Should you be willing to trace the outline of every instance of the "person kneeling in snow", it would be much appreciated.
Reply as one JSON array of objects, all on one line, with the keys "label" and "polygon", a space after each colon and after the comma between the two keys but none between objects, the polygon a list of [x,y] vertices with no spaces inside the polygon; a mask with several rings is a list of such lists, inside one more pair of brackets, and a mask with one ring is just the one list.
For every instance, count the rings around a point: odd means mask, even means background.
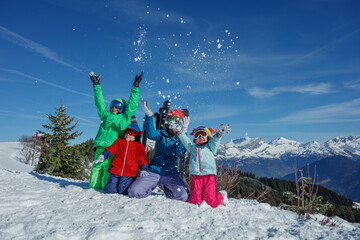
[{"label": "person kneeling in snow", "polygon": [[[110,105],[110,113],[107,109],[100,85],[100,81],[101,75],[96,75],[93,71],[89,75],[91,80],[93,83],[95,104],[101,123],[95,139],[93,148],[95,151],[94,161],[99,155],[119,137],[123,137],[123,131],[129,124],[133,115],[136,111],[138,107],[139,93],[139,85],[142,79],[142,73],[138,76],[136,74],[133,84],[128,102],[123,99],[119,98],[113,100]],[[99,164],[93,164],[91,171],[89,182],[89,187],[96,189],[104,188],[109,178],[109,173],[108,171],[112,158],[109,158]]]},{"label": "person kneeling in snow", "polygon": [[[190,196],[187,202],[194,204],[200,204],[204,201],[213,208],[215,208],[221,204],[225,206],[228,204],[227,193],[224,191],[216,192],[215,183],[215,176],[217,173],[215,160],[214,156],[216,153],[223,133],[230,133],[231,130],[229,125],[225,126],[221,124],[218,132],[213,129],[201,126],[195,129],[189,134],[194,136],[193,143],[183,131],[179,136],[179,139],[185,147],[190,153],[189,170],[191,177],[192,175],[191,182]],[[189,121],[185,118],[180,122],[183,124]],[[214,136],[211,134],[216,133]]]},{"label": "person kneeling in snow", "polygon": [[110,157],[115,155],[110,165],[109,171],[110,175],[108,180],[103,190],[108,193],[117,193],[127,195],[128,188],[133,181],[139,169],[140,169],[140,175],[144,174],[148,167],[147,157],[146,155],[145,148],[140,142],[142,130],[138,124],[133,123],[128,125],[124,131],[125,139],[119,138],[111,145],[102,152],[96,161],[94,161],[94,164],[101,162]]},{"label": "person kneeling in snow", "polygon": [[154,125],[153,114],[150,109],[142,99],[140,103],[146,115],[145,118],[145,130],[148,138],[157,142],[157,148],[154,157],[151,161],[147,172],[136,179],[129,189],[129,197],[144,198],[150,195],[152,191],[158,184],[162,184],[164,187],[164,193],[168,198],[183,201],[187,201],[188,197],[188,189],[186,184],[180,176],[178,170],[178,160],[179,156],[184,155],[186,150],[180,142],[177,136],[180,130],[186,132],[188,123],[181,126],[179,121],[184,117],[183,113],[179,110],[171,110],[167,116],[166,130],[156,130]]}]

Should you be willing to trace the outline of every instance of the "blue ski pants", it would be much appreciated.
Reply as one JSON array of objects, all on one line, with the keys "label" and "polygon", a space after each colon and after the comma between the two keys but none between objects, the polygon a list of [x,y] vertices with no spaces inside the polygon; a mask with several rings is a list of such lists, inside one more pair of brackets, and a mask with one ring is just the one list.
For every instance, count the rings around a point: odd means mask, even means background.
[{"label": "blue ski pants", "polygon": [[107,193],[116,193],[126,195],[128,194],[128,188],[131,184],[133,180],[133,178],[131,177],[122,177],[114,174],[110,174],[109,178],[104,188],[104,191]]}]

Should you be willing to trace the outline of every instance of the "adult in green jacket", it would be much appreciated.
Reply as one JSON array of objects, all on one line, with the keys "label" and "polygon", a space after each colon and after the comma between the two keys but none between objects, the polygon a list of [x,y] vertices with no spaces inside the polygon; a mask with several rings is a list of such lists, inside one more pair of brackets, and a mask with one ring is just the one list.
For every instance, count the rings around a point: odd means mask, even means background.
[{"label": "adult in green jacket", "polygon": [[[119,138],[123,138],[125,129],[129,124],[132,116],[136,111],[138,107],[139,93],[139,85],[142,79],[142,72],[140,76],[136,75],[128,102],[128,104],[124,99],[118,98],[113,100],[110,105],[110,112],[107,111],[100,84],[100,79],[101,75],[96,75],[93,71],[89,75],[93,83],[95,103],[101,122],[94,144],[95,155],[94,160],[96,160],[102,152]],[[108,172],[112,157],[100,163],[93,164],[91,171],[89,183],[89,187],[97,189],[102,188],[103,189],[108,180],[110,173]]]}]

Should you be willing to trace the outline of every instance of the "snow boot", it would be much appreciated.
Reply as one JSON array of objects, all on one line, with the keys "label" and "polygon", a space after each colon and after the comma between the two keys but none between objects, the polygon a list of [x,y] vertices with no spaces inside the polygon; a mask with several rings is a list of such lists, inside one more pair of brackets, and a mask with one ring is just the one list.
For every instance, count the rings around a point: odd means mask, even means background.
[{"label": "snow boot", "polygon": [[229,205],[229,201],[227,196],[227,192],[224,190],[218,192],[223,196],[223,201],[222,199],[221,205],[225,206]]}]

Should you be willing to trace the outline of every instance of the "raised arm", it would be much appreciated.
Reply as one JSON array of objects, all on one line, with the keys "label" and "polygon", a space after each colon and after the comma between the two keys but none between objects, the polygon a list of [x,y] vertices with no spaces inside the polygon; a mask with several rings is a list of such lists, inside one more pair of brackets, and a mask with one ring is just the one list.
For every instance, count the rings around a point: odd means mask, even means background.
[{"label": "raised arm", "polygon": [[221,138],[221,135],[218,133],[217,133],[209,140],[208,145],[212,153],[215,155],[219,146]]},{"label": "raised arm", "polygon": [[183,132],[179,135],[178,136],[179,138],[182,144],[183,144],[187,151],[190,151],[191,146],[195,143],[192,143],[188,136],[184,133],[186,132]]},{"label": "raised arm", "polygon": [[139,95],[139,88],[137,87],[132,87],[129,99],[127,105],[125,109],[124,115],[126,119],[130,120],[132,116],[136,111],[138,107]]},{"label": "raised arm", "polygon": [[89,75],[91,80],[92,80],[94,89],[94,93],[95,105],[97,109],[98,114],[101,120],[102,119],[103,119],[108,112],[107,112],[105,103],[100,85],[100,81],[101,75],[98,75],[98,76],[93,72],[92,71]]},{"label": "raised arm", "polygon": [[150,117],[146,115],[145,118],[145,128],[146,136],[150,139],[155,141],[159,141],[161,137],[161,132],[160,130],[156,130],[154,124],[153,116]]}]

